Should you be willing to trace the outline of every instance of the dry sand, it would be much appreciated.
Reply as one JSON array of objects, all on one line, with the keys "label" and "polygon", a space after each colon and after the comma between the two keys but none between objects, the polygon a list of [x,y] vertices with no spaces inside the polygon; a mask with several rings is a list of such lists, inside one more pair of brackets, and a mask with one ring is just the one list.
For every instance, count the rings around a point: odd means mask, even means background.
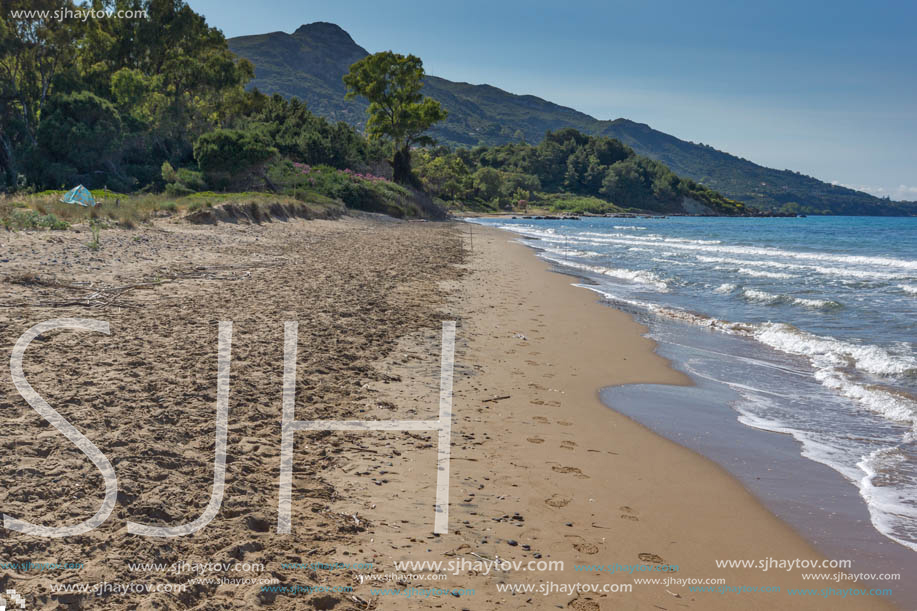
[{"label": "dry sand", "polygon": [[[88,251],[85,232],[4,234],[0,243],[0,346],[7,355],[20,334],[35,323],[60,316],[108,320],[111,336],[75,331],[53,331],[31,345],[24,363],[30,384],[104,452],[118,473],[120,492],[116,509],[101,527],[85,535],[52,541],[1,530],[0,562],[81,562],[84,568],[28,571],[0,567],[0,587],[23,593],[32,609],[367,609],[436,608],[451,609],[884,609],[877,599],[789,597],[786,588],[850,587],[802,580],[799,572],[716,569],[714,559],[819,558],[818,554],[717,466],[602,406],[596,393],[602,386],[637,382],[686,383],[664,362],[628,315],[600,305],[593,293],[570,286],[572,278],[554,273],[506,233],[474,227],[473,251],[465,224],[404,223],[365,217],[330,221],[300,221],[197,227],[159,220],[151,229],[103,231],[101,251]],[[72,525],[92,515],[102,500],[102,478],[91,463],[22,401],[6,372],[0,375],[3,451],[0,461],[0,510],[12,516],[48,525]],[[276,535],[284,320],[299,320],[296,419],[428,419],[437,416],[440,320],[457,320],[450,534],[432,535],[436,439],[430,432],[296,433],[291,535]],[[220,514],[198,534],[160,540],[128,534],[126,521],[168,526],[196,519],[209,499],[213,472],[217,322],[234,321],[226,489]],[[499,593],[497,584],[632,584],[632,576],[573,570],[574,564],[677,564],[680,571],[639,577],[724,578],[730,586],[781,586],[783,593],[696,594],[677,586],[635,585],[632,592],[544,595]],[[393,561],[474,561],[495,559],[564,561],[563,571],[462,571],[445,579],[368,583],[366,575],[394,573]],[[179,593],[84,595],[51,592],[59,583],[184,583],[193,578],[240,580],[276,579],[279,586],[326,587],[330,592],[265,593],[260,583],[198,583]],[[130,563],[256,563],[265,570],[207,572],[131,570]],[[373,594],[373,588],[473,588],[474,594],[424,598]],[[373,568],[289,569],[280,563],[373,563]]]}]

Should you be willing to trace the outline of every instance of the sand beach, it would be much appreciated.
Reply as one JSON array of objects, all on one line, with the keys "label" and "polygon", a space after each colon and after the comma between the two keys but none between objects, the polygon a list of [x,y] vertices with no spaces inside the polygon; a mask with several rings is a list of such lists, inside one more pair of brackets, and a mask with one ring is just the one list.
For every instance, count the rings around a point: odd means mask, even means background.
[{"label": "sand beach", "polygon": [[[196,226],[163,219],[140,229],[104,231],[99,251],[85,250],[86,232],[8,232],[1,235],[0,342],[6,355],[29,327],[54,318],[107,320],[110,334],[61,329],[43,333],[27,350],[22,367],[33,389],[99,448],[118,474],[117,505],[101,526],[80,536],[51,539],[3,530],[0,587],[26,595],[35,609],[552,609],[883,609],[882,600],[788,595],[788,588],[842,588],[851,584],[802,579],[800,571],[717,567],[716,560],[823,559],[807,542],[776,518],[722,468],[603,406],[597,393],[605,386],[638,383],[689,384],[661,358],[630,315],[602,305],[572,277],[553,272],[507,232],[460,223],[402,222],[371,214],[334,220],[300,220]],[[94,515],[105,496],[100,470],[21,398],[8,371],[0,376],[0,404],[5,421],[0,473],[0,500],[4,514],[43,525],[72,526]],[[295,411],[298,420],[424,420],[437,417],[442,321],[456,321],[451,459],[449,533],[433,534],[437,441],[432,431],[296,432],[293,465],[291,535],[277,534],[285,321],[299,321]],[[128,533],[127,521],[165,527],[194,521],[208,506],[214,474],[218,324],[232,320],[226,483],[218,514],[198,532],[178,538],[146,537]],[[679,583],[634,583],[635,578],[719,579],[732,588],[781,588],[777,591],[696,592]],[[9,565],[50,561],[79,567],[35,571]],[[403,571],[404,562],[450,562],[449,568]],[[431,595],[430,587],[460,591]],[[79,591],[106,582],[99,593]]]}]

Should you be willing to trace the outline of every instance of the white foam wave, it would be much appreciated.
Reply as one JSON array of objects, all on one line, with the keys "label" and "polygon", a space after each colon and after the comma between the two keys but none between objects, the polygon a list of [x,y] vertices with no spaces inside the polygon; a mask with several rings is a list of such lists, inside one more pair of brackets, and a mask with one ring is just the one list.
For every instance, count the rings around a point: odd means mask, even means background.
[{"label": "white foam wave", "polygon": [[892,355],[880,347],[868,344],[856,344],[826,336],[818,336],[784,323],[767,322],[759,325],[755,337],[758,341],[789,354],[805,356],[815,361],[816,366],[843,367],[853,366],[862,371],[883,376],[891,376],[900,375],[917,370],[917,360],[912,356]]},{"label": "white foam wave", "polygon": [[917,415],[914,410],[914,406],[907,399],[875,387],[867,387],[852,381],[839,370],[831,367],[827,367],[816,371],[815,378],[826,387],[831,389],[841,395],[858,401],[872,411],[888,419],[906,424],[913,428],[917,428]]},{"label": "white foam wave", "polygon": [[[657,234],[649,234],[638,236],[633,236],[629,234],[598,232],[581,232],[575,235],[589,236],[591,238],[629,238],[636,241],[642,241],[651,244],[657,244],[661,243],[670,244],[703,245],[717,245],[723,243],[719,240],[703,240],[668,237]],[[615,229],[623,229],[628,228],[615,226]]]},{"label": "white foam wave", "polygon": [[[624,299],[599,289],[606,298],[675,320],[732,334],[745,335],[782,352],[807,358],[814,368],[817,381],[825,387],[894,422],[908,422],[917,435],[917,402],[875,386],[862,383],[856,372],[889,377],[917,374],[917,359],[906,350],[894,353],[875,345],[857,343],[811,334],[784,323],[769,322],[756,324],[726,321],[675,308]],[[739,251],[743,254],[771,254],[788,252],[767,248],[752,248],[629,239],[622,240],[594,233],[588,238],[582,237],[580,243],[618,243],[637,248],[647,246],[684,252],[688,250],[696,252],[695,257],[700,262],[738,264],[741,273],[758,272],[761,277],[785,278],[775,274],[763,276],[759,268],[805,269],[827,274],[880,278],[902,276],[873,270],[826,267],[810,263],[712,256],[710,251]],[[781,303],[816,309],[840,307],[837,302],[826,299],[812,299],[772,293],[754,288],[745,288],[740,294],[746,300],[768,305]],[[667,290],[667,283],[651,272],[593,266],[553,259],[559,263],[611,277],[649,285],[661,290]],[[859,257],[813,253],[792,253],[786,257],[817,259],[823,254],[826,260],[836,260],[858,265],[875,264],[881,260],[908,270],[915,262],[877,257]],[[730,282],[713,289],[716,294],[733,294],[740,288]],[[917,287],[911,284],[898,284],[898,288],[910,295],[917,294]],[[545,230],[542,235],[550,239],[559,237]],[[673,261],[653,259],[659,263]]]},{"label": "white foam wave", "polygon": [[614,225],[613,228],[617,230],[647,230],[647,228],[646,227],[638,226],[628,226]]},{"label": "white foam wave", "polygon": [[812,271],[826,276],[843,277],[850,277],[860,279],[889,279],[910,278],[914,274],[904,273],[891,273],[872,270],[860,270],[849,268],[828,267],[817,265],[809,265],[795,264],[782,261],[737,259],[728,257],[714,257],[702,255],[695,255],[695,259],[701,262],[727,264],[733,264],[742,266],[769,267],[807,271]]},{"label": "white foam wave", "polygon": [[663,243],[668,247],[691,251],[763,257],[793,259],[799,260],[837,262],[850,265],[889,267],[917,271],[917,260],[910,260],[871,256],[834,254],[815,251],[793,251],[767,247],[722,245],[720,240],[691,240],[680,238],[669,238],[651,235],[637,237],[624,234],[607,234],[592,232],[584,232],[578,235],[591,236],[590,239],[608,243],[631,245],[653,246]]},{"label": "white foam wave", "polygon": [[591,285],[575,285],[598,293],[610,301],[615,303],[634,307],[663,317],[693,325],[714,329],[727,333],[751,336],[756,325],[730,322],[670,306],[662,306],[657,304],[621,297],[599,287]]},{"label": "white foam wave", "polygon": [[[872,345],[858,345],[828,337],[817,336],[783,323],[769,323],[755,324],[726,321],[675,308],[624,299],[597,288],[586,286],[611,300],[621,302],[675,320],[728,333],[751,337],[764,344],[788,354],[807,357],[816,370],[815,377],[823,385],[845,396],[858,401],[870,410],[896,422],[907,423],[917,433],[917,404],[910,399],[873,386],[863,385],[852,380],[843,370],[850,368],[881,376],[894,376],[917,371],[917,358],[890,354],[880,347]],[[767,300],[780,297],[761,291],[751,293],[757,298]],[[730,285],[722,285],[723,293],[730,289]]]},{"label": "white foam wave", "polygon": [[815,309],[826,309],[839,307],[842,305],[835,301],[826,299],[817,299],[793,298],[792,301],[793,304]]},{"label": "white foam wave", "polygon": [[917,520],[917,508],[914,504],[914,500],[917,496],[917,486],[882,486],[875,483],[881,472],[894,471],[896,464],[907,461],[898,448],[882,448],[874,451],[860,461],[857,466],[866,474],[858,481],[861,495],[867,503],[870,513],[871,521],[877,530],[886,536],[917,552],[917,543],[899,535],[899,525],[912,526]]},{"label": "white foam wave", "polygon": [[768,304],[774,304],[784,300],[781,296],[772,294],[767,292],[755,289],[744,289],[742,295],[748,300]]},{"label": "white foam wave", "polygon": [[[913,356],[893,355],[881,347],[869,344],[856,344],[826,336],[814,335],[785,323],[768,322],[759,324],[727,321],[675,308],[640,302],[631,303],[657,314],[676,320],[729,333],[749,336],[770,347],[792,355],[808,357],[816,369],[852,367],[861,371],[880,376],[899,376],[917,371],[917,359]],[[746,289],[742,294],[750,298],[767,302],[781,297],[766,292]],[[735,290],[735,285],[723,284],[715,291],[724,293]],[[601,293],[612,300],[621,298],[592,287],[586,287]]]},{"label": "white foam wave", "polygon": [[835,301],[826,299],[811,299],[794,297],[786,295],[776,295],[757,289],[751,289],[745,288],[742,295],[746,300],[771,305],[781,303],[791,304],[814,309],[827,309],[840,307],[841,304]]},{"label": "white foam wave", "polygon": [[758,277],[776,279],[787,279],[795,277],[791,274],[778,272],[770,272],[745,268],[740,268],[736,271],[741,274],[753,277]]},{"label": "white foam wave", "polygon": [[564,266],[579,269],[606,276],[652,286],[658,291],[663,292],[668,291],[668,286],[666,282],[653,273],[645,270],[631,270],[620,268],[611,268],[599,266],[595,266],[566,260],[552,256],[546,256],[542,255],[544,259],[557,263]]},{"label": "white foam wave", "polygon": [[873,526],[885,536],[917,552],[917,544],[908,530],[912,531],[913,525],[917,520],[917,507],[913,504],[917,495],[917,487],[899,482],[894,486],[875,485],[882,472],[894,472],[898,464],[906,460],[897,447],[887,447],[876,449],[852,466],[848,447],[827,445],[817,440],[815,435],[789,426],[784,423],[763,417],[739,402],[737,406],[740,412],[739,423],[756,428],[791,435],[801,444],[803,456],[832,468],[856,484],[867,506]]},{"label": "white foam wave", "polygon": [[592,251],[587,251],[575,249],[550,247],[544,246],[539,246],[543,252],[554,254],[563,257],[592,258],[599,256],[602,254]]}]

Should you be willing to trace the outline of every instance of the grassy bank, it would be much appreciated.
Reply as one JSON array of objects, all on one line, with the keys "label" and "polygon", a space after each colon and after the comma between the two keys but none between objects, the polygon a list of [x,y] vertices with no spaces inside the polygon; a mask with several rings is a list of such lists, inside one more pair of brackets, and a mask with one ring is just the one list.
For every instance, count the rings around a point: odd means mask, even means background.
[{"label": "grassy bank", "polygon": [[339,202],[318,193],[301,193],[295,198],[291,196],[256,192],[222,193],[202,192],[180,197],[157,194],[126,195],[104,190],[92,191],[98,205],[92,208],[60,202],[63,191],[47,191],[34,194],[19,194],[0,197],[0,225],[8,230],[65,230],[71,226],[85,223],[102,227],[114,226],[130,228],[147,223],[158,217],[187,217],[193,220],[207,217],[205,213],[209,210],[229,207],[235,210],[247,210],[246,216],[257,219],[271,217],[270,210],[280,205],[288,212],[297,208],[302,216],[321,217],[341,215],[345,207]]},{"label": "grassy bank", "polygon": [[324,165],[311,166],[307,164],[284,161],[271,167],[268,173],[269,180],[282,193],[300,200],[311,201],[337,201],[352,209],[385,214],[404,219],[419,218],[440,219],[446,216],[445,210],[434,202],[426,193],[397,184],[387,178],[366,172],[358,172],[347,169],[343,170]]}]

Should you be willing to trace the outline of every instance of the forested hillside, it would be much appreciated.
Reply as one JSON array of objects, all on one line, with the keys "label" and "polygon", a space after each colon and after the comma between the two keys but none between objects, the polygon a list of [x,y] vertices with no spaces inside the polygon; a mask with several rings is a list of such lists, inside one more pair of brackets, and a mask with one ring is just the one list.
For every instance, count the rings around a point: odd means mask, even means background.
[{"label": "forested hillside", "polygon": [[680,178],[662,163],[637,154],[629,147],[614,139],[584,134],[572,128],[551,132],[537,145],[521,143],[450,150],[445,147],[417,154],[417,170],[429,192],[445,200],[456,200],[476,204],[482,209],[520,209],[531,205],[559,211],[601,213],[622,211],[628,209],[666,213],[683,213],[742,215],[756,213],[743,204],[727,198],[689,179]]}]

